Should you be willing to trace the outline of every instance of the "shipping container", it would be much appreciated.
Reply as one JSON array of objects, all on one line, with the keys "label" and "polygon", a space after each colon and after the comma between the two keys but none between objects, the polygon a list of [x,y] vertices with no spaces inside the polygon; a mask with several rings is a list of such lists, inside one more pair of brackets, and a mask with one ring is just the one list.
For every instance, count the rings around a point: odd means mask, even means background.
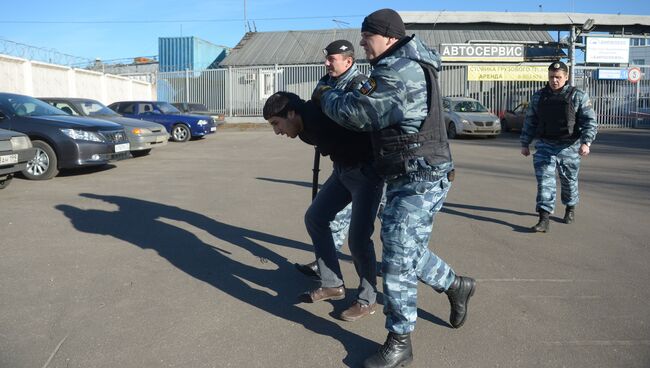
[{"label": "shipping container", "polygon": [[198,71],[217,67],[218,63],[226,57],[228,52],[228,47],[217,45],[193,36],[186,37],[159,37],[159,60],[161,72],[168,72],[188,70]]}]

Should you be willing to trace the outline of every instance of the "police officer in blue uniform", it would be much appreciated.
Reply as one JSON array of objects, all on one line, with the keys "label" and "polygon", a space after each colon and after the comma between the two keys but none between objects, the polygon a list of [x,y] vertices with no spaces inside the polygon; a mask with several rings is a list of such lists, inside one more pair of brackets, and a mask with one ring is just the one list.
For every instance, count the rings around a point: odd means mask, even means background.
[{"label": "police officer in blue uniform", "polygon": [[[326,46],[323,50],[325,58],[324,64],[327,72],[319,81],[316,88],[320,88],[320,86],[327,86],[348,91],[357,88],[365,82],[367,78],[364,74],[359,71],[355,62],[354,47],[348,40],[335,40]],[[337,253],[341,249],[348,233],[352,212],[352,203],[340,211],[330,223],[330,227]],[[305,275],[316,278],[320,278],[317,261],[305,264],[295,264],[296,268]]]},{"label": "police officer in blue uniform", "polygon": [[538,138],[533,159],[537,185],[536,211],[540,214],[538,223],[531,228],[535,232],[549,232],[549,215],[554,212],[556,193],[556,170],[561,182],[561,201],[566,206],[563,221],[568,224],[575,221],[575,208],[579,201],[578,178],[581,157],[589,155],[591,145],[597,135],[597,126],[596,115],[588,95],[584,92],[567,84],[569,71],[567,65],[557,60],[548,66],[548,84],[533,95],[527,111],[520,138],[522,155],[530,156],[529,146],[534,138]]},{"label": "police officer in blue uniform", "polygon": [[383,346],[364,361],[364,367],[372,368],[405,366],[413,360],[410,333],[414,330],[417,317],[417,283],[419,279],[438,292],[446,293],[451,305],[450,324],[457,329],[466,321],[468,301],[475,291],[476,283],[472,278],[460,276],[442,259],[427,248],[435,215],[441,208],[451,184],[453,165],[445,128],[438,78],[440,60],[437,53],[429,49],[415,36],[407,37],[404,24],[398,13],[391,9],[382,9],[369,14],[362,23],[360,42],[373,69],[367,82],[359,89],[349,92],[322,87],[311,96],[331,119],[350,130],[372,132],[375,165],[387,184],[386,192],[387,202],[382,215],[381,237],[383,244],[382,260],[385,324],[389,334]]}]

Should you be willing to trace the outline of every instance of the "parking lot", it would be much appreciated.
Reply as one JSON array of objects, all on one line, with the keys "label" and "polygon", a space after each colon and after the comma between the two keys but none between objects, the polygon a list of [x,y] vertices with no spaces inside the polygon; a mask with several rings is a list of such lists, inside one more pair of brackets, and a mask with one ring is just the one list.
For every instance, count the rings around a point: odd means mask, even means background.
[{"label": "parking lot", "polygon": [[[384,342],[386,334],[382,312],[357,322],[342,322],[335,317],[351,302],[356,281],[346,245],[342,265],[349,294],[345,301],[297,304],[297,294],[315,285],[296,271],[292,263],[313,261],[312,247],[303,224],[303,214],[311,199],[313,149],[300,141],[277,136],[267,127],[245,131],[223,128],[203,140],[170,144],[153,150],[150,156],[121,161],[100,169],[65,172],[50,181],[29,181],[17,178],[0,195],[2,206],[0,225],[0,367],[355,367]],[[449,309],[447,298],[422,285],[419,290],[419,320],[413,336],[415,367],[650,367],[650,225],[650,130],[604,130],[596,139],[590,156],[582,161],[579,205],[573,226],[558,222],[564,207],[555,212],[549,234],[532,234],[527,229],[538,219],[534,211],[536,187],[531,158],[521,157],[516,133],[504,134],[494,139],[462,139],[451,142],[458,175],[442,211],[437,217],[430,246],[460,273],[475,277],[480,282],[465,325],[456,331],[447,324]],[[329,159],[322,159],[321,184],[332,169]],[[381,247],[378,232],[374,236],[379,255]]]}]

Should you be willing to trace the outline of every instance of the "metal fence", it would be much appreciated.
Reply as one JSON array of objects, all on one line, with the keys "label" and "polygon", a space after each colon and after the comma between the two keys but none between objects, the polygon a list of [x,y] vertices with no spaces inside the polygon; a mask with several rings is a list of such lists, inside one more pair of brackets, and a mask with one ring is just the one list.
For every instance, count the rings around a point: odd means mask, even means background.
[{"label": "metal fence", "polygon": [[[287,91],[295,93],[305,99],[309,98],[316,83],[327,72],[322,64],[316,65],[279,65],[273,66],[218,69],[210,70],[158,73],[157,78],[158,99],[171,102],[192,102],[205,104],[210,110],[219,112],[231,117],[240,116],[261,116],[265,100],[276,91]],[[575,67],[575,85],[587,92],[599,117],[600,127],[631,127],[649,123],[650,118],[641,119],[638,113],[650,113],[650,81],[643,79],[637,83],[632,83],[626,80],[611,80],[597,79],[595,75],[596,67]],[[440,76],[441,91],[446,96],[463,96],[475,98],[480,101],[490,110],[501,117],[505,110],[512,109],[520,103],[528,101],[534,92],[544,86],[546,82],[536,81],[467,81],[467,64],[447,64],[443,66]],[[370,64],[358,64],[358,68],[365,73],[370,73]],[[650,66],[644,66],[640,68],[646,76],[650,71]]]}]

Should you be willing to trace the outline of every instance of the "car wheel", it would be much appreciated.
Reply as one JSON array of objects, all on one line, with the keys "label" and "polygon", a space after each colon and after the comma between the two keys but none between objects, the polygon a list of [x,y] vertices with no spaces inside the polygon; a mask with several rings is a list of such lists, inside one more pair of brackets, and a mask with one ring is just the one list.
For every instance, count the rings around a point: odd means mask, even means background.
[{"label": "car wheel", "polygon": [[151,149],[145,149],[143,150],[131,151],[132,156],[136,157],[140,157],[148,155],[151,151]]},{"label": "car wheel", "polygon": [[3,179],[0,179],[0,190],[5,188],[11,183],[13,176],[10,174]]},{"label": "car wheel", "polygon": [[448,126],[447,133],[448,139],[454,139],[457,137],[457,133],[455,123],[452,121],[451,121]]},{"label": "car wheel", "polygon": [[172,140],[176,142],[184,142],[188,141],[191,137],[191,135],[189,129],[186,125],[182,124],[178,124],[174,126],[173,126],[171,134]]},{"label": "car wheel", "polygon": [[27,179],[34,180],[47,180],[52,178],[58,174],[58,160],[56,154],[49,144],[45,142],[37,140],[33,140],[32,144],[36,149],[36,154],[34,158],[27,163],[27,168],[21,172]]},{"label": "car wheel", "polygon": [[509,127],[508,123],[506,119],[503,119],[501,123],[503,131],[508,132],[512,131],[511,130],[510,125]]}]

